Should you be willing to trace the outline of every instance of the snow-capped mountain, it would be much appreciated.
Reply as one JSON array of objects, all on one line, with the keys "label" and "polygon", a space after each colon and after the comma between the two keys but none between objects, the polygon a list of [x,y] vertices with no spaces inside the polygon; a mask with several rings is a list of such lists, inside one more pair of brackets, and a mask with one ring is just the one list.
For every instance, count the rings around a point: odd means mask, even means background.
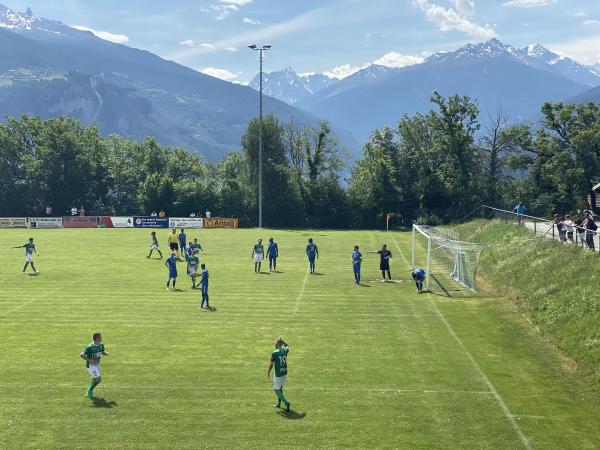
[{"label": "snow-capped mountain", "polygon": [[481,120],[485,122],[487,115],[502,109],[509,119],[521,121],[530,119],[538,114],[542,104],[547,101],[559,101],[573,97],[585,91],[592,85],[600,85],[600,79],[594,70],[566,58],[562,58],[541,46],[535,45],[520,49],[493,39],[483,43],[466,45],[453,52],[435,54],[422,63],[397,69],[389,69],[373,77],[368,75],[373,69],[364,71],[343,79],[334,85],[300,101],[297,106],[308,111],[317,112],[332,122],[352,131],[361,140],[368,139],[372,131],[385,125],[394,126],[402,115],[428,111],[432,106],[429,101],[433,90],[445,96],[466,95],[476,102],[482,112]]},{"label": "snow-capped mountain", "polygon": [[560,56],[539,44],[534,44],[521,48],[517,48],[510,45],[506,45],[497,39],[492,39],[486,42],[477,44],[467,44],[454,52],[442,53],[437,53],[428,58],[425,62],[436,62],[441,63],[451,61],[466,61],[472,59],[503,58],[514,58],[527,65],[560,74],[573,81],[590,86],[600,86],[600,73],[597,69],[581,64],[570,58]]},{"label": "snow-capped mountain", "polygon": [[[149,52],[100,39],[90,32],[78,30],[58,21],[38,17],[32,11],[16,12],[0,4],[0,121],[8,116],[19,117],[22,113],[43,117],[70,116],[87,123],[96,123],[103,134],[116,133],[138,139],[153,135],[161,144],[186,148],[191,151],[201,152],[208,160],[217,160],[232,149],[238,147],[249,120],[257,114],[257,93],[253,89],[224,81],[161,58]],[[318,118],[273,98],[265,98],[265,111],[287,121],[292,117],[300,124],[318,124]]]},{"label": "snow-capped mountain", "polygon": [[[298,75],[290,66],[283,70],[269,73],[263,73],[263,93],[292,105],[322,89],[331,86],[339,80],[335,78],[330,78],[322,74],[312,74]],[[248,85],[259,91],[259,74],[257,74]]]}]

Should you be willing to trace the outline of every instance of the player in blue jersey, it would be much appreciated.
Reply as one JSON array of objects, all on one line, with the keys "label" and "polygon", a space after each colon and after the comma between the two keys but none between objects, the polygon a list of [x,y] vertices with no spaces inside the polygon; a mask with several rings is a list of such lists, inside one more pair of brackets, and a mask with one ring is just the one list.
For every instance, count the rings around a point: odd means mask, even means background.
[{"label": "player in blue jersey", "polygon": [[319,254],[317,245],[314,243],[312,238],[308,238],[308,243],[306,249],[306,253],[308,257],[309,263],[309,269],[311,274],[315,274],[315,260],[319,258]]},{"label": "player in blue jersey", "polygon": [[209,273],[204,262],[201,265],[201,285],[202,299],[201,308],[203,308],[206,302],[206,308],[210,310],[208,290],[209,277]]},{"label": "player in blue jersey", "polygon": [[167,282],[167,291],[170,287],[171,279],[173,282],[173,289],[177,288],[176,287],[177,269],[177,262],[179,258],[174,250],[170,257],[166,259],[165,264],[169,271],[169,278]]},{"label": "player in blue jersey", "polygon": [[352,254],[351,259],[353,267],[355,282],[358,285],[360,285],[360,275],[362,259],[362,254],[359,250],[359,246],[355,244],[354,249],[354,250]]},{"label": "player in blue jersey", "polygon": [[267,255],[269,259],[269,270],[270,272],[275,271],[276,273],[276,269],[278,254],[278,244],[274,241],[273,237],[269,238],[269,243],[267,247]]},{"label": "player in blue jersey", "polygon": [[187,234],[186,236],[185,231],[182,227],[178,236],[178,238],[180,246],[180,253],[182,257],[186,257],[187,260],[187,254],[186,250],[187,246]]},{"label": "player in blue jersey", "polygon": [[425,277],[425,271],[423,268],[419,268],[412,271],[412,277],[415,282],[417,291],[417,293],[422,293],[423,289],[423,281]]}]

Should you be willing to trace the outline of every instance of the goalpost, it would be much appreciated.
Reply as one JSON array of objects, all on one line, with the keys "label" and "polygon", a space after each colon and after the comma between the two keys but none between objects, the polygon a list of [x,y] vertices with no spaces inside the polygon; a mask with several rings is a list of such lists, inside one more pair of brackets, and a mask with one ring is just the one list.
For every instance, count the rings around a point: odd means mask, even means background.
[{"label": "goalpost", "polygon": [[458,233],[454,230],[422,225],[413,225],[412,236],[412,269],[421,268],[426,270],[425,285],[425,290],[429,291],[431,287],[431,277],[437,275],[447,276],[472,291],[476,291],[476,275],[479,256],[484,247],[482,244],[460,241]]}]

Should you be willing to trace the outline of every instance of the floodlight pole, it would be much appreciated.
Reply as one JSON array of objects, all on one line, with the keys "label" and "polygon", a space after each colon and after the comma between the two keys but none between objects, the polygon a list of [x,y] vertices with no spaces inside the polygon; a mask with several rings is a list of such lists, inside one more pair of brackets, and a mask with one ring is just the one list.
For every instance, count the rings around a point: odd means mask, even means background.
[{"label": "floodlight pole", "polygon": [[259,163],[258,186],[258,202],[259,212],[258,227],[262,228],[263,209],[262,176],[262,165],[263,159],[262,155],[263,151],[263,52],[270,49],[272,45],[264,45],[260,48],[253,44],[248,46],[251,50],[259,51],[259,59],[260,63],[259,76]]}]

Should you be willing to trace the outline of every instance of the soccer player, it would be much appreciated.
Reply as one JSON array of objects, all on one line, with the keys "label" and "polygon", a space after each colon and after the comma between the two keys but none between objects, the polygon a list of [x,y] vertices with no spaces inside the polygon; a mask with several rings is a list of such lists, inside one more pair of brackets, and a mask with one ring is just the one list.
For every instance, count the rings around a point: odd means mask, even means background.
[{"label": "soccer player", "polygon": [[278,253],[278,246],[276,242],[275,243],[273,237],[269,238],[269,243],[267,249],[267,255],[269,259],[269,271],[275,271],[276,273],[276,268]]},{"label": "soccer player", "polygon": [[108,356],[108,354],[105,350],[105,347],[102,341],[102,336],[100,332],[93,333],[93,341],[84,348],[80,355],[81,358],[86,361],[86,367],[92,378],[85,395],[89,398],[93,398],[93,390],[101,381],[100,360],[102,356]]},{"label": "soccer player", "polygon": [[255,263],[255,269],[254,267],[255,273],[256,273],[260,272],[261,268],[261,264],[264,258],[264,246],[262,243],[262,239],[258,239],[257,245],[256,243],[253,248],[251,257],[254,259]]},{"label": "soccer player", "polygon": [[177,255],[176,251],[173,251],[170,257],[165,260],[165,265],[169,270],[169,278],[167,282],[167,290],[170,290],[170,285],[171,279],[173,282],[173,289],[176,288],[177,268],[176,264],[179,259]]},{"label": "soccer player", "polygon": [[148,257],[147,255],[148,260],[151,256],[153,251],[156,250],[158,253],[161,260],[163,257],[161,250],[160,250],[155,230],[151,232],[152,243]]},{"label": "soccer player", "polygon": [[270,378],[271,371],[275,366],[275,372],[273,380],[274,382],[274,390],[278,400],[274,407],[280,408],[282,402],[285,406],[286,412],[290,411],[291,404],[286,399],[283,392],[283,387],[287,381],[287,356],[289,352],[289,347],[287,343],[280,338],[277,338],[275,345],[275,351],[272,352],[271,358],[267,374],[267,378]]},{"label": "soccer player", "polygon": [[209,278],[209,273],[204,262],[201,265],[202,272],[201,270],[201,280],[202,300],[201,307],[202,309],[206,301],[206,309],[210,309],[209,302],[208,288]]},{"label": "soccer player", "polygon": [[360,275],[362,259],[362,254],[359,250],[359,246],[355,244],[354,249],[354,250],[352,254],[351,259],[353,267],[355,282],[358,285],[360,285]]},{"label": "soccer player", "polygon": [[189,247],[196,253],[199,255],[199,252],[206,254],[206,253],[203,249],[200,243],[198,243],[198,239],[196,238],[194,238],[193,243],[191,243]]},{"label": "soccer player", "polygon": [[380,255],[380,269],[382,273],[384,283],[386,280],[386,271],[390,282],[391,280],[391,276],[390,269],[389,260],[392,256],[391,251],[387,249],[387,245],[383,243],[382,249],[378,251],[369,251],[369,253],[375,253]]},{"label": "soccer player", "polygon": [[193,284],[192,287],[194,290],[196,287],[196,281],[198,270],[199,263],[199,259],[194,250],[191,250],[191,255],[187,259],[187,272],[189,276],[191,276]]},{"label": "soccer player", "polygon": [[180,248],[180,252],[181,256],[185,257],[186,250],[187,244],[187,237],[183,228],[180,229],[180,233],[178,236]]},{"label": "soccer player", "polygon": [[170,233],[169,233],[168,237],[168,241],[170,249],[173,252],[178,252],[179,248],[178,247],[178,241],[179,243],[178,237],[176,233],[176,229],[174,227]]},{"label": "soccer player", "polygon": [[415,282],[417,291],[417,293],[422,293],[423,291],[423,281],[425,277],[425,271],[423,268],[419,268],[412,271],[412,277]]},{"label": "soccer player", "polygon": [[312,238],[308,238],[308,243],[306,249],[306,253],[308,257],[309,263],[309,269],[311,274],[315,274],[315,259],[319,259],[319,254],[317,245],[314,243]]},{"label": "soccer player", "polygon": [[31,265],[33,272],[37,274],[33,261],[33,253],[39,256],[39,253],[37,252],[35,244],[33,242],[33,238],[29,238],[28,242],[20,246],[12,247],[15,248],[25,248],[25,264],[22,271],[24,274],[29,264]]}]

